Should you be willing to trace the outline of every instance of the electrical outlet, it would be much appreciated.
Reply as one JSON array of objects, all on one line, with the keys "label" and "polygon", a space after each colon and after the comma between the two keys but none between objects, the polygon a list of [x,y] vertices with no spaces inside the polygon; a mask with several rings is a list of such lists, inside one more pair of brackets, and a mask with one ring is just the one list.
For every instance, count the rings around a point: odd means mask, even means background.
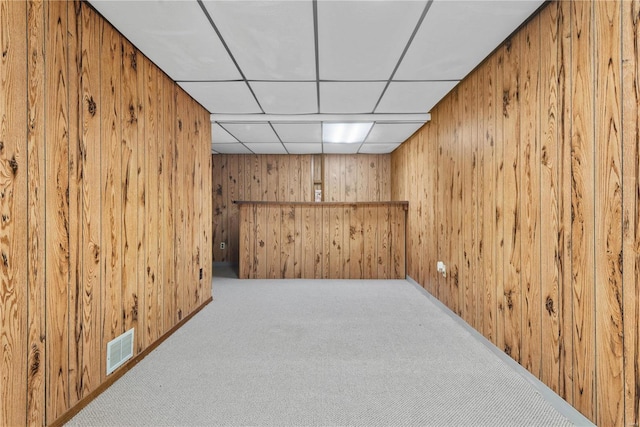
[{"label": "electrical outlet", "polygon": [[221,242],[220,245],[220,249],[223,250],[227,247],[226,246],[225,242]]},{"label": "electrical outlet", "polygon": [[441,273],[443,277],[447,278],[446,277],[446,266],[443,261],[438,261],[437,264],[437,272]]}]

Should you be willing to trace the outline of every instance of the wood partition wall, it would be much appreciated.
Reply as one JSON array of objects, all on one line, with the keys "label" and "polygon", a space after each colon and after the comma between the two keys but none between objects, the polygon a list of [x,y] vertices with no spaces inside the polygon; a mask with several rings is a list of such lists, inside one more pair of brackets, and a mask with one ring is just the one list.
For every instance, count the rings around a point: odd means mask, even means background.
[{"label": "wood partition wall", "polygon": [[106,376],[106,343],[130,328],[135,328],[134,356],[141,353],[210,299],[211,260],[210,249],[211,200],[210,127],[208,114],[86,4],[75,2],[0,0],[0,251],[1,255],[0,310],[0,426],[47,425],[63,418],[115,376]]},{"label": "wood partition wall", "polygon": [[[213,262],[223,262],[238,263],[239,240],[238,206],[232,203],[237,200],[268,201],[314,202],[314,182],[321,182],[325,202],[374,202],[390,200],[390,155],[232,155],[216,154],[212,156],[213,168],[214,209],[213,224]],[[226,242],[226,249],[220,249],[220,242]]]},{"label": "wood partition wall", "polygon": [[[639,349],[640,273],[640,130],[640,68],[638,46],[640,42],[640,1],[552,1],[468,77],[432,111],[432,121],[392,154],[392,191],[394,198],[411,201],[408,222],[408,274],[599,426],[638,426],[640,390]],[[447,279],[437,276],[435,266],[438,259],[448,264]]]},{"label": "wood partition wall", "polygon": [[371,279],[405,279],[405,227],[407,202],[309,203],[249,202],[238,202],[240,209],[240,251],[239,278],[288,278]]}]

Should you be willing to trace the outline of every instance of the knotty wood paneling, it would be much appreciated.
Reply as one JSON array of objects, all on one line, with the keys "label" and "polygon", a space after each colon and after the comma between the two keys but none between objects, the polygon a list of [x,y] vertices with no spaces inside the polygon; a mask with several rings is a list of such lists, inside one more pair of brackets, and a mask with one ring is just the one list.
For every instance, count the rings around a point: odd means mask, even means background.
[{"label": "knotty wood paneling", "polygon": [[[121,106],[119,96],[120,92],[118,84],[121,80],[121,47],[120,35],[109,25],[104,20],[101,24],[101,98],[101,150],[102,166],[101,170],[102,216],[102,257],[101,261],[103,281],[101,300],[103,304],[102,313],[102,349],[106,348],[107,343],[122,333],[122,310],[121,271],[122,266],[120,241],[121,237],[122,205],[121,178],[121,133],[120,118]],[[101,366],[106,366],[106,354],[101,352]],[[102,369],[101,375],[103,382],[106,376],[106,369]]]},{"label": "knotty wood paneling", "polygon": [[623,300],[624,388],[624,414],[625,425],[631,425],[640,423],[640,368],[638,364],[627,362],[640,360],[639,346],[640,342],[640,310],[638,302],[640,298],[640,211],[639,206],[640,184],[640,165],[638,160],[640,153],[640,136],[637,132],[640,128],[640,118],[638,106],[640,102],[640,53],[638,49],[640,40],[640,1],[622,2],[622,86],[624,95],[622,99],[623,118],[622,122],[623,196],[623,220]]},{"label": "knotty wood paneling", "polygon": [[[3,425],[12,424],[20,424],[25,417],[21,409],[26,409],[26,423],[30,425],[44,425],[45,417],[45,372],[44,365],[46,324],[45,319],[45,248],[44,231],[46,227],[44,194],[38,190],[45,187],[45,148],[43,143],[45,133],[44,108],[45,87],[44,72],[44,54],[45,26],[44,3],[40,1],[29,1],[27,5],[27,47],[28,51],[27,74],[28,81],[27,94],[28,122],[27,133],[28,182],[27,186],[28,204],[27,257],[28,311],[27,374],[26,390],[27,394],[26,408],[22,406],[20,400],[11,402],[11,410],[7,409],[5,399],[0,399],[0,413],[6,414],[0,421]],[[6,101],[20,94],[8,91],[3,87],[0,91],[0,112],[8,111]],[[15,78],[8,71],[12,73],[19,70],[0,66],[0,82],[12,82]],[[8,22],[13,22],[19,26],[11,31],[22,31],[20,18],[14,19],[3,15],[0,26],[4,29],[10,29]],[[11,111],[18,111],[23,105],[14,98],[11,102]],[[2,385],[2,396],[13,396],[18,391],[9,391]],[[13,46],[8,52],[9,64],[16,60]],[[20,366],[12,366],[11,370],[17,373],[24,372]],[[4,370],[6,366],[2,365],[0,377],[7,378]],[[19,8],[23,5],[11,1],[12,6]],[[4,330],[4,319],[0,319],[0,329]],[[4,165],[6,161],[5,153],[0,153]],[[23,348],[18,345],[12,347],[19,351]],[[22,359],[10,357],[10,360],[18,361]],[[0,134],[0,140],[5,140],[5,135]],[[18,16],[23,12],[18,9]],[[4,4],[0,9],[4,11]]]},{"label": "knotty wood paneling", "polygon": [[522,186],[520,174],[521,162],[519,150],[520,134],[520,120],[521,110],[519,91],[522,80],[520,64],[520,51],[524,37],[524,33],[520,32],[506,42],[504,47],[502,124],[504,146],[503,150],[504,174],[504,285],[503,293],[504,322],[510,326],[504,330],[504,351],[517,361],[520,361],[522,330],[521,320],[522,312],[522,292],[520,272],[521,266],[521,229],[522,219],[521,198]]},{"label": "knotty wood paneling", "polygon": [[594,2],[595,105],[599,106],[595,119],[595,182],[594,186],[595,230],[595,331],[596,377],[595,381],[596,421],[597,425],[624,425],[623,325],[622,240],[622,159],[621,106],[622,98],[621,63],[621,1]]},{"label": "knotty wood paneling", "polygon": [[596,419],[595,394],[595,298],[594,221],[595,217],[594,202],[595,143],[594,136],[594,88],[595,84],[593,70],[594,53],[593,48],[593,2],[571,2],[571,35],[572,39],[571,56],[571,121],[572,125],[571,140],[571,243],[571,260],[573,305],[573,386],[574,406],[591,419]]},{"label": "knotty wood paneling", "polygon": [[[432,120],[392,154],[392,199],[409,199],[407,246],[413,255],[407,258],[407,273],[599,426],[638,424],[640,372],[637,361],[640,323],[638,265],[640,259],[638,199],[640,192],[640,134],[638,123],[638,61],[640,2],[550,1],[431,111]],[[434,266],[439,259],[448,264],[447,278],[420,274],[420,263]],[[436,244],[421,237],[428,221],[435,221]],[[420,178],[420,169],[435,171],[435,180]],[[437,203],[424,209],[429,192],[435,192]],[[460,214],[463,218],[461,234],[458,226]]]},{"label": "knotty wood paneling", "polygon": [[541,138],[540,165],[540,235],[546,238],[541,239],[540,262],[540,289],[542,301],[542,311],[540,331],[541,337],[541,366],[540,378],[557,393],[560,393],[560,320],[558,316],[559,304],[560,267],[558,239],[546,236],[558,236],[560,231],[558,201],[559,192],[558,181],[559,159],[558,148],[558,5],[554,2],[542,11],[540,17],[540,46],[545,46],[545,49],[540,49],[540,74],[549,78],[540,80],[540,134]]},{"label": "knotty wood paneling", "polygon": [[[2,58],[0,62],[0,166],[0,209],[1,216],[0,239],[1,270],[0,283],[0,336],[2,336],[3,356],[0,362],[0,422],[4,425],[24,424],[27,405],[26,361],[27,357],[27,313],[25,309],[28,300],[27,271],[23,266],[27,256],[27,135],[26,131],[27,101],[23,96],[27,91],[27,41],[24,37],[27,27],[27,4],[3,0],[0,4],[0,25]],[[41,75],[34,76],[36,87],[30,87],[30,94],[39,95],[37,82]],[[15,32],[20,37],[8,37]],[[34,212],[36,221],[39,213]],[[32,234],[29,242],[33,244]]]},{"label": "knotty wood paneling", "polygon": [[[542,310],[540,282],[540,249],[539,231],[541,202],[540,173],[540,117],[541,117],[539,92],[540,56],[540,18],[527,24],[522,31],[523,38],[521,50],[521,70],[522,80],[520,84],[521,119],[519,153],[521,165],[520,171],[521,193],[520,209],[521,214],[521,252],[522,328],[521,364],[526,368],[540,378],[541,360],[541,314]],[[527,251],[526,248],[535,248]]]},{"label": "knotty wood paneling", "polygon": [[[405,244],[406,202],[377,203],[373,202],[333,203],[290,202],[240,202],[240,260],[239,273],[241,278],[292,278],[297,272],[291,268],[298,264],[303,265],[299,272],[301,278],[366,279],[387,278],[396,279],[405,277]],[[268,245],[268,252],[261,249],[267,245],[261,233],[264,228],[268,229],[267,239],[275,238],[278,231],[280,240]],[[365,245],[364,229],[374,230],[368,238],[382,237],[383,249],[372,239]],[[296,239],[303,239],[303,245],[295,246]]]},{"label": "knotty wood paneling", "polygon": [[80,382],[81,398],[85,397],[100,384],[102,366],[98,364],[96,355],[101,353],[101,320],[100,311],[102,306],[101,299],[101,202],[100,191],[94,191],[100,188],[101,152],[100,145],[95,143],[101,139],[100,60],[100,17],[89,8],[83,7],[81,11],[82,27],[82,44],[81,53],[82,57],[81,84],[82,95],[81,102],[81,117],[82,129],[81,142],[83,155],[81,159],[83,172],[82,183],[83,272],[82,285],[82,358]]},{"label": "knotty wood paneling", "polygon": [[[213,202],[214,216],[212,227],[213,233],[213,262],[222,262],[239,263],[239,240],[238,207],[232,203],[236,200],[314,202],[314,188],[315,172],[323,183],[325,201],[342,201],[357,202],[390,200],[390,155],[327,155],[323,156],[303,155],[212,155]],[[295,264],[292,271],[293,276],[300,276],[303,265]],[[343,259],[341,269],[346,265],[351,269],[348,253],[347,257]],[[301,244],[300,236],[294,236],[294,246]],[[225,242],[226,246],[224,250],[220,249],[220,242]],[[324,161],[324,176],[320,166]],[[297,216],[294,221],[301,221]]]},{"label": "knotty wood paneling", "polygon": [[[3,54],[0,63],[0,202],[1,217],[0,240],[2,279],[0,286],[0,334],[3,338],[3,356],[0,368],[0,425],[48,425],[66,417],[78,405],[83,405],[106,380],[106,343],[130,327],[136,328],[136,354],[147,349],[178,321],[176,297],[183,294],[195,296],[180,315],[188,316],[210,297],[211,257],[201,246],[210,245],[211,203],[210,131],[207,112],[185,94],[181,112],[191,118],[191,132],[181,140],[187,147],[183,164],[175,160],[177,117],[175,85],[84,2],[0,1],[0,28]],[[185,201],[192,206],[178,231],[174,219],[176,194],[190,195]],[[175,235],[189,235],[188,247],[175,251]],[[189,265],[179,276],[173,265]],[[174,176],[190,177],[178,183]]]},{"label": "knotty wood paneling", "polygon": [[81,62],[80,57],[81,42],[79,38],[81,21],[80,16],[81,7],[79,2],[68,2],[67,9],[68,66],[69,74],[68,86],[69,124],[69,156],[68,160],[69,170],[69,267],[69,325],[69,379],[69,405],[75,405],[82,395],[80,380],[81,382],[82,348],[81,344],[82,318],[82,292],[80,288],[82,272],[83,257],[82,242],[82,179],[83,171],[80,159],[82,155],[79,132],[80,126],[80,96],[79,79]]},{"label": "knotty wood paneling", "polygon": [[45,48],[50,57],[46,61],[45,83],[48,89],[45,103],[46,125],[46,181],[45,190],[46,220],[46,270],[47,274],[46,297],[47,308],[46,329],[46,382],[47,400],[46,413],[47,419],[54,419],[62,415],[69,405],[69,294],[70,290],[69,239],[72,232],[69,228],[69,128],[68,57],[67,2],[48,2],[46,13],[46,37]]},{"label": "knotty wood paneling", "polygon": [[[122,77],[120,110],[124,116],[122,127],[122,149],[121,156],[122,207],[123,211],[122,220],[122,300],[124,311],[124,331],[128,330],[134,327],[138,330],[139,323],[138,252],[138,217],[137,213],[138,203],[138,150],[139,140],[138,119],[140,100],[140,95],[138,91],[138,63],[142,64],[141,58],[135,48],[127,40],[122,40],[121,73]],[[142,334],[134,334],[134,348],[137,353],[143,346]]]},{"label": "knotty wood paneling", "polygon": [[562,348],[560,355],[561,382],[560,387],[562,394],[568,402],[573,404],[573,365],[572,361],[573,347],[573,323],[571,272],[571,223],[572,219],[571,202],[571,135],[572,131],[571,108],[571,48],[572,44],[571,35],[571,2],[558,2],[558,14],[559,36],[558,51],[559,127],[558,156],[560,160],[559,165],[558,177],[559,193],[559,209],[558,214],[560,226],[558,237],[559,258],[561,265],[559,273],[561,281],[559,300],[561,307],[559,311],[561,322],[561,342]]}]

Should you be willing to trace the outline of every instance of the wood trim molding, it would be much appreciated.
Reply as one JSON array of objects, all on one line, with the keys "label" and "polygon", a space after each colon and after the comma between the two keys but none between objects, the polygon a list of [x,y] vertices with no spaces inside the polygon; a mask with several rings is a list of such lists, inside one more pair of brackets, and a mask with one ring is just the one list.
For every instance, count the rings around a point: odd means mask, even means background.
[{"label": "wood trim molding", "polygon": [[60,427],[69,421],[92,401],[102,393],[141,361],[194,316],[214,299],[210,297],[191,313],[173,327],[147,348],[129,361],[105,380],[99,387],[89,394],[61,416],[50,424],[51,427]]}]

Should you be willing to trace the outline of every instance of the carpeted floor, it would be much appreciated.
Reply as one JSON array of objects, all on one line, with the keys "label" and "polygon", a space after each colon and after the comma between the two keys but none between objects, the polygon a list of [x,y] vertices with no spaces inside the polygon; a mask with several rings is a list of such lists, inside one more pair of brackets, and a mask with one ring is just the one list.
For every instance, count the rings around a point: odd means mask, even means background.
[{"label": "carpeted floor", "polygon": [[240,280],[230,277],[215,277],[214,282],[214,301],[68,423],[73,426],[160,425],[387,426],[561,426],[573,424],[559,412],[522,376],[510,368],[408,281],[288,280]]}]

